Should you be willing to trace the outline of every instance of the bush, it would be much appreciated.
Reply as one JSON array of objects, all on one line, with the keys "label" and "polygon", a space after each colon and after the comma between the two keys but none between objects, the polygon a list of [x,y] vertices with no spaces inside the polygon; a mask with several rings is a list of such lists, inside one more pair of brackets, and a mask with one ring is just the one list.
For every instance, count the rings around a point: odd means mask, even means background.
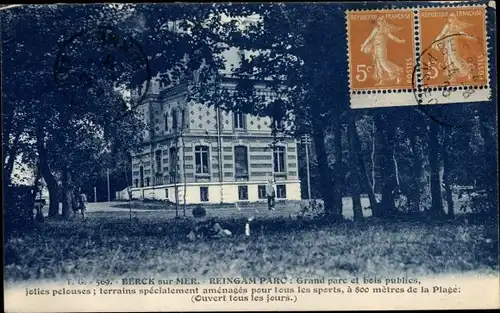
[{"label": "bush", "polygon": [[206,209],[203,207],[201,206],[197,206],[193,208],[192,213],[193,217],[198,218],[198,217],[202,217],[206,216]]},{"label": "bush", "polygon": [[6,186],[4,196],[5,196],[4,203],[4,228],[6,232],[17,231],[22,231],[32,227],[34,219],[33,211],[35,207],[33,193],[33,188],[28,186]]},{"label": "bush", "polygon": [[490,206],[492,205],[489,201],[486,191],[482,190],[467,190],[459,192],[459,199],[464,201],[460,208],[461,211],[465,213],[481,214],[485,214],[489,212]]},{"label": "bush", "polygon": [[300,211],[297,216],[298,219],[308,218],[312,218],[321,217],[324,213],[324,209],[323,204],[315,200],[313,200],[309,202],[309,203],[302,207]]}]

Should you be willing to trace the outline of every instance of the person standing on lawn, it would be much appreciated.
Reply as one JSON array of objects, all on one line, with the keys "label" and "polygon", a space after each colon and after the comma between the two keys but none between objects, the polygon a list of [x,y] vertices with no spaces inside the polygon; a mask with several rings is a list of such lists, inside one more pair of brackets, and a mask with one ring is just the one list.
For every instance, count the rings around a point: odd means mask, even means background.
[{"label": "person standing on lawn", "polygon": [[78,206],[81,212],[83,220],[85,221],[86,217],[85,216],[87,201],[88,203],[85,193],[81,192],[81,189],[79,189],[78,202]]},{"label": "person standing on lawn", "polygon": [[269,177],[268,181],[266,185],[266,194],[268,201],[268,209],[270,210],[274,210],[275,202],[275,187],[274,182],[272,177]]}]

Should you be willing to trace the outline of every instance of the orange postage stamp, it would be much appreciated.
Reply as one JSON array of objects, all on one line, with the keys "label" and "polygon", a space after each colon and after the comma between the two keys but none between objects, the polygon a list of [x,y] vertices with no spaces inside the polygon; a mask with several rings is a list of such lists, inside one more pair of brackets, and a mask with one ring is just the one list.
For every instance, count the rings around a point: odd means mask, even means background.
[{"label": "orange postage stamp", "polygon": [[420,39],[422,51],[420,61],[420,65],[422,72],[421,87],[473,86],[482,86],[487,84],[487,53],[485,11],[484,7],[447,7],[445,8],[420,9],[419,13],[420,31]]},{"label": "orange postage stamp", "polygon": [[351,91],[360,90],[389,89],[408,89],[412,87],[412,77],[416,56],[414,48],[414,16],[412,10],[400,9],[402,10],[351,11],[347,13],[347,26],[349,50],[350,82]]}]

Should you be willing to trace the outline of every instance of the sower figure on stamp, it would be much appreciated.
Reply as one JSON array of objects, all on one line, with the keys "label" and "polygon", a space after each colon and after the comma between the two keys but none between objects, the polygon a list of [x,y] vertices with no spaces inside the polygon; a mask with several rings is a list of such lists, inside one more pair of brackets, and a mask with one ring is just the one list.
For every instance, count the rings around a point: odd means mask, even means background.
[{"label": "sower figure on stamp", "polygon": [[275,194],[276,196],[275,190],[275,186],[273,177],[269,177],[266,186],[266,194],[268,201],[268,209],[270,210],[274,210],[275,204]]},{"label": "sower figure on stamp", "polygon": [[388,81],[396,80],[396,83],[399,84],[401,80],[401,76],[403,72],[403,68],[388,60],[387,52],[388,38],[398,43],[405,43],[405,40],[397,37],[392,33],[401,29],[401,28],[388,23],[382,15],[376,19],[376,24],[369,36],[361,46],[361,51],[372,56],[373,68],[373,79],[377,81],[376,85],[380,85]]},{"label": "sower figure on stamp", "polygon": [[459,51],[460,46],[458,42],[459,36],[463,37],[469,40],[476,40],[478,39],[466,33],[465,30],[475,25],[458,20],[455,13],[451,13],[448,18],[447,22],[439,34],[434,41],[432,48],[437,51],[442,51],[445,57],[446,70],[446,74],[449,81],[456,81],[457,78],[468,77],[469,80],[472,80],[472,72],[466,59],[461,57]]}]

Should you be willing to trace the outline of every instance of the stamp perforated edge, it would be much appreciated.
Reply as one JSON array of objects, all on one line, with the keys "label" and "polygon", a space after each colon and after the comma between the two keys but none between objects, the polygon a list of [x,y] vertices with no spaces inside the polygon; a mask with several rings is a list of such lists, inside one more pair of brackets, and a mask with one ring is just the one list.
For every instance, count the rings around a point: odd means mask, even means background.
[{"label": "stamp perforated edge", "polygon": [[[487,7],[492,7],[485,3],[480,4],[463,1],[458,3],[442,2],[436,2],[429,5],[420,5],[420,4],[404,7],[381,9],[377,8],[369,9],[357,9],[345,10],[346,41],[347,45],[346,49],[348,65],[347,67],[349,86],[349,95],[360,94],[360,92],[352,90],[351,73],[350,33],[349,14],[353,12],[382,11],[389,10],[411,10],[414,17],[414,31],[418,31],[418,36],[414,36],[414,45],[416,51],[421,46],[420,39],[421,32],[420,25],[420,10],[425,9],[454,8],[469,8],[474,7],[479,8],[483,8],[485,25],[484,30],[484,36],[486,47],[486,70],[487,84],[480,89],[487,89],[489,94],[488,99],[491,99],[491,77],[490,64],[492,49],[490,42],[490,38],[488,35],[488,27],[489,23]],[[420,99],[422,90],[421,84],[418,80],[419,72],[421,78],[420,55],[414,50],[415,56],[416,75],[417,83],[415,87],[408,90],[408,91],[417,93],[418,100]],[[398,93],[403,92],[403,89],[374,89],[363,91],[363,94],[380,93]],[[452,90],[459,90],[478,89],[480,86],[465,86],[458,88],[455,86],[437,88],[437,91]],[[416,106],[420,103],[417,101]]]},{"label": "stamp perforated edge", "polygon": [[[408,93],[413,92],[413,88],[377,88],[362,90],[352,90],[351,73],[351,63],[352,65],[350,46],[350,26],[349,17],[350,13],[355,12],[370,12],[393,11],[405,11],[403,10],[411,11],[410,13],[414,16],[414,11],[413,7],[409,6],[404,6],[402,7],[382,9],[378,8],[368,9],[353,9],[344,11],[345,15],[346,41],[347,45],[346,50],[347,56],[346,58],[348,62],[347,70],[348,78],[349,90],[349,94],[360,94],[385,93],[387,94],[396,93],[394,94],[407,92]],[[416,46],[415,35],[413,37],[413,42],[415,48]],[[416,54],[414,52],[414,57],[415,63],[417,62],[416,58]],[[412,24],[415,29],[415,18]],[[412,34],[415,33],[413,29]]]},{"label": "stamp perforated edge", "polygon": [[[419,73],[421,74],[421,66],[420,61],[421,55],[416,54],[418,58],[417,63],[417,81],[416,88],[420,97],[420,93],[425,90],[432,89],[436,91],[442,91],[449,90],[454,91],[459,90],[482,89],[486,89],[490,90],[491,95],[491,86],[490,67],[489,60],[491,60],[490,56],[492,48],[490,45],[490,39],[488,35],[488,29],[489,21],[488,23],[487,5],[485,4],[468,3],[459,5],[451,3],[445,3],[447,4],[436,6],[423,6],[419,5],[416,9],[418,11],[419,27],[420,25],[420,10],[427,10],[443,8],[463,9],[474,8],[482,8],[484,12],[484,21],[485,21],[483,37],[485,42],[485,52],[486,76],[485,74],[487,80],[485,85],[480,86],[476,85],[460,86],[444,86],[422,89],[422,80],[418,81]],[[419,28],[419,40],[420,42],[421,31]]]}]

